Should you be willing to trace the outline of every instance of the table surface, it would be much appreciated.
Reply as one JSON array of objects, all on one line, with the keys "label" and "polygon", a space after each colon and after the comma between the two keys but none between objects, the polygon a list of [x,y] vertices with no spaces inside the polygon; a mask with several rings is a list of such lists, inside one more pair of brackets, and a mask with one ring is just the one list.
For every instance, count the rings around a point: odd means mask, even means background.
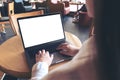
[{"label": "table surface", "polygon": [[[18,36],[15,36],[7,40],[7,41],[0,45],[0,57],[1,55],[0,62],[0,70],[6,73],[17,77],[24,78],[29,78],[31,73],[30,72],[30,71],[27,64],[25,54],[24,56],[24,51],[22,43],[20,36],[16,35]],[[65,32],[66,38],[66,40],[72,44],[77,45],[75,46],[81,47],[82,43],[81,45],[81,42],[78,37],[77,37],[71,33],[67,32]],[[66,61],[64,62],[53,65],[51,65],[49,70],[51,70],[65,63],[66,63]]]}]

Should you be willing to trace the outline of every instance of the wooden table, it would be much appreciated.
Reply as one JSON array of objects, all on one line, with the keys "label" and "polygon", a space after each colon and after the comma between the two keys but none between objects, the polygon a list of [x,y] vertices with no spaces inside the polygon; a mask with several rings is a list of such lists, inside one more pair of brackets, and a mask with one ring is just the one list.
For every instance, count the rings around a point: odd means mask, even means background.
[{"label": "wooden table", "polygon": [[[8,74],[21,78],[29,78],[31,73],[28,71],[30,71],[27,64],[26,59],[24,52],[23,46],[22,43],[20,36],[15,36],[9,39],[1,45],[0,46],[0,58],[1,56],[0,61],[0,70]],[[65,33],[66,37],[67,41],[68,41],[72,44],[77,45],[75,46],[81,47],[81,45],[82,45],[80,40],[74,35],[72,33],[66,32]],[[59,66],[60,65],[64,64],[66,62],[61,62],[63,63],[56,64],[51,66],[50,69],[51,70]]]}]

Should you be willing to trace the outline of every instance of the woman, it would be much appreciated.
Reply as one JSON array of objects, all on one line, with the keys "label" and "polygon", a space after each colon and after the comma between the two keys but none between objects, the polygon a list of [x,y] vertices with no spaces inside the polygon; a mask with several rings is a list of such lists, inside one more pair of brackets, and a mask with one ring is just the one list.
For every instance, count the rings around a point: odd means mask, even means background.
[{"label": "woman", "polygon": [[[60,50],[58,49],[63,50],[59,52],[62,54],[66,54],[67,55],[74,56],[74,58],[72,60],[65,64],[61,66],[60,67],[53,70],[48,73],[48,69],[53,59],[53,55],[51,56],[50,57],[49,52],[44,50],[38,52],[40,53],[36,54],[36,64],[33,66],[32,71],[32,76],[31,80],[98,80],[98,75],[97,66],[96,61],[97,63],[97,54],[95,37],[94,36],[88,39],[88,40],[84,42],[82,48],[79,49],[79,48],[67,43],[62,43],[64,44],[59,45],[57,49]],[[90,17],[94,17],[94,6],[93,4],[94,0],[86,0],[86,5],[88,13],[88,14]]]}]

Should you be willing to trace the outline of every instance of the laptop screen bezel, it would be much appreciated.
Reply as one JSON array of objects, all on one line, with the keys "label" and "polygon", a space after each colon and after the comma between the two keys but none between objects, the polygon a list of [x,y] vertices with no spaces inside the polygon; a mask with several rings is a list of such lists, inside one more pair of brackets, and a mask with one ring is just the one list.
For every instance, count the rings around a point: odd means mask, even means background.
[{"label": "laptop screen bezel", "polygon": [[[28,49],[29,47],[29,49],[36,46],[40,46],[39,45],[43,46],[46,45],[44,46],[51,44],[58,43],[62,43],[66,41],[65,32],[64,32],[63,19],[61,13],[50,13],[48,14],[40,15],[36,16],[32,16],[28,17],[17,18],[17,21],[20,34],[22,41],[24,49]],[[61,18],[62,28],[64,36],[65,37],[58,40],[53,41],[45,43],[32,46],[25,48],[25,44],[23,38],[23,37],[20,26],[19,21],[19,20],[31,18],[39,17],[53,15],[58,15],[59,14]]]}]

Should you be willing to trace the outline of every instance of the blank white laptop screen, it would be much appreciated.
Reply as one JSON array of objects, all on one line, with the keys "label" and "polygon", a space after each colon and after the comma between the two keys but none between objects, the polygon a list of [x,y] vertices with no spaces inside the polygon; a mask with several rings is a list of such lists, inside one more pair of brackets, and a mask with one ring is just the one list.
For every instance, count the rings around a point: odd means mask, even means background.
[{"label": "blank white laptop screen", "polygon": [[37,45],[53,41],[61,39],[65,38],[64,37],[63,29],[62,25],[61,18],[60,14],[54,14],[56,15],[52,15],[42,16],[29,18],[21,19],[18,20],[20,29],[21,29],[21,32],[25,48],[26,48]]}]

